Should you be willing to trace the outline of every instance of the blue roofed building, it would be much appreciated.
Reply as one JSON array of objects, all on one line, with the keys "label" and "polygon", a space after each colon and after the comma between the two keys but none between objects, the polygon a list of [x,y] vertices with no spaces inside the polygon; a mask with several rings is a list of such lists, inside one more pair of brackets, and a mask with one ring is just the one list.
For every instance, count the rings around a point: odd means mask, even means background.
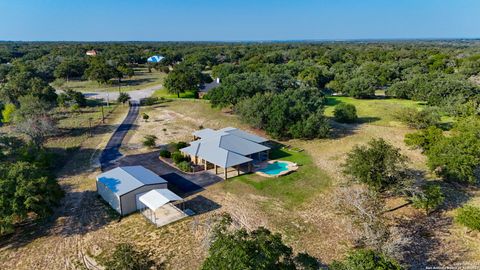
[{"label": "blue roofed building", "polygon": [[158,63],[164,59],[164,57],[159,55],[155,55],[150,57],[147,59],[147,62],[152,63]]},{"label": "blue roofed building", "polygon": [[167,189],[167,181],[151,171],[142,166],[126,166],[124,167],[119,167],[105,172],[97,176],[97,191],[107,203],[121,215],[126,215],[138,210],[140,206],[139,199],[140,196],[154,189]]}]

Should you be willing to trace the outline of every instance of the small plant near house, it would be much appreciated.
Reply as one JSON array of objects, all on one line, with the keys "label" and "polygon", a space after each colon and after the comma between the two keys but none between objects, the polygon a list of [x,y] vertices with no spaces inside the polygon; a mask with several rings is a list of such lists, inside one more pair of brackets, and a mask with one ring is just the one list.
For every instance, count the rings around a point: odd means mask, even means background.
[{"label": "small plant near house", "polygon": [[190,172],[191,170],[191,163],[187,161],[181,161],[181,162],[177,164],[177,167],[181,170],[185,172]]},{"label": "small plant near house", "polygon": [[178,151],[176,151],[171,154],[173,160],[175,164],[178,164],[183,161],[186,161],[187,159],[188,158],[184,157],[182,153]]},{"label": "small plant near house", "polygon": [[435,209],[442,204],[445,198],[440,186],[438,185],[429,184],[423,187],[421,193],[415,194],[412,198],[413,205],[415,208],[424,209],[427,215],[431,213]]},{"label": "small plant near house", "polygon": [[160,157],[166,158],[170,158],[171,156],[171,152],[167,150],[163,149],[165,150],[161,150],[160,153]]},{"label": "small plant near house", "polygon": [[147,122],[149,118],[150,118],[148,114],[144,113],[142,113],[142,119],[146,122]]},{"label": "small plant near house", "polygon": [[188,143],[181,141],[175,144],[177,145],[175,146],[176,150],[179,150],[188,146]]},{"label": "small plant near house", "polygon": [[156,146],[156,141],[158,138],[154,135],[148,135],[144,136],[144,138],[143,145],[147,147],[152,148]]},{"label": "small plant near house", "polygon": [[334,115],[335,119],[337,122],[346,123],[352,123],[356,121],[358,117],[357,118],[357,113],[356,108],[353,104],[341,103],[335,107],[334,111]]},{"label": "small plant near house", "polygon": [[456,221],[461,224],[472,230],[480,231],[480,207],[471,206],[467,205],[459,209],[456,217]]}]

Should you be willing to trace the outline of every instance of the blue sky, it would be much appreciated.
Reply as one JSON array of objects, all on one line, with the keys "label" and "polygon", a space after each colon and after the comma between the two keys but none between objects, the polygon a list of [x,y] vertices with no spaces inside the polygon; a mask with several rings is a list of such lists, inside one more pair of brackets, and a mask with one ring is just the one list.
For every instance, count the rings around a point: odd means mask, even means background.
[{"label": "blue sky", "polygon": [[284,40],[315,39],[322,40],[367,39],[426,38],[480,38],[480,1],[476,0],[290,0],[222,0],[88,0],[0,0],[0,40],[31,40],[108,41],[138,40],[155,41],[202,41],[222,40],[226,41],[239,40]]}]

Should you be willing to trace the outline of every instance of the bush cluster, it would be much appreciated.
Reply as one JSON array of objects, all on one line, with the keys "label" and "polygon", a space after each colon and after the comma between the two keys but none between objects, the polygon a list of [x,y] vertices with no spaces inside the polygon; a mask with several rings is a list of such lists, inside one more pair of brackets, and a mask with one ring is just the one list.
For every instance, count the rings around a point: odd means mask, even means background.
[{"label": "bush cluster", "polygon": [[357,114],[356,107],[352,104],[345,103],[341,103],[335,107],[334,112],[334,117],[337,122],[346,123],[352,123],[356,121],[358,117]]},{"label": "bush cluster", "polygon": [[156,146],[156,141],[158,138],[154,135],[148,135],[144,136],[144,138],[143,145],[147,147],[152,148]]},{"label": "bush cluster", "polygon": [[472,230],[475,230],[480,231],[480,207],[470,206],[467,205],[459,209],[456,217],[456,221],[461,224]]},{"label": "bush cluster", "polygon": [[167,150],[163,149],[165,150],[161,150],[160,152],[160,156],[164,158],[170,158],[171,156],[171,152]]}]

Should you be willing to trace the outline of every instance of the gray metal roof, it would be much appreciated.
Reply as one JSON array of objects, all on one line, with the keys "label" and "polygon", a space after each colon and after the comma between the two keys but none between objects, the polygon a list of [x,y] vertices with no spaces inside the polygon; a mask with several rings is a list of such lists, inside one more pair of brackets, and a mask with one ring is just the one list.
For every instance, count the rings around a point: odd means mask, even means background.
[{"label": "gray metal roof", "polygon": [[249,133],[237,128],[228,127],[218,130],[218,131],[222,132],[226,132],[251,141],[258,143],[261,143],[269,141],[268,139]]},{"label": "gray metal roof", "polygon": [[119,196],[123,195],[142,186],[146,185],[167,183],[167,181],[151,171],[142,166],[127,166],[125,167],[118,167],[103,173],[97,176],[97,181],[102,183],[113,192]]},{"label": "gray metal roof", "polygon": [[192,133],[195,136],[201,138],[205,138],[213,136],[217,134],[217,131],[214,130],[209,128],[204,128],[206,129],[199,130]]},{"label": "gray metal roof", "polygon": [[178,195],[167,189],[154,189],[140,196],[139,199],[144,205],[153,210],[156,210],[169,202],[182,200],[182,198],[178,196]]},{"label": "gray metal roof", "polygon": [[239,136],[222,131],[215,131],[211,133],[212,129],[203,133],[211,135],[200,140],[194,141],[188,147],[181,149],[182,152],[199,157],[219,166],[226,168],[252,161],[252,159],[245,156],[269,150],[270,148]]},{"label": "gray metal roof", "polygon": [[209,137],[218,136],[218,135],[226,133],[235,135],[244,139],[257,143],[261,143],[269,141],[268,139],[243,131],[243,130],[231,127],[227,127],[218,130],[214,130],[209,128],[207,128],[193,132],[192,134],[197,137],[204,139]]}]

